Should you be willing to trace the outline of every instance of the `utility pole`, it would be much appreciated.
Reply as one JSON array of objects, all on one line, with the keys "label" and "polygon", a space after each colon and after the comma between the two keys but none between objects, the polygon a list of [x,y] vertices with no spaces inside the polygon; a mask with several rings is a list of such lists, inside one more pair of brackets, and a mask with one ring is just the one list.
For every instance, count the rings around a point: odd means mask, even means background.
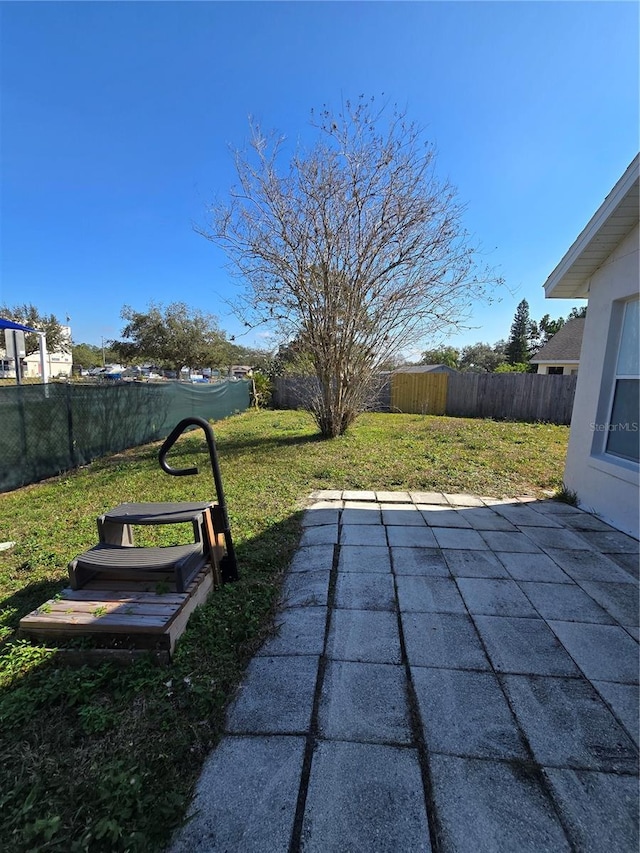
[{"label": "utility pole", "polygon": [[105,351],[104,342],[105,338],[101,335],[102,352],[102,356],[103,368],[106,366],[105,361]]}]

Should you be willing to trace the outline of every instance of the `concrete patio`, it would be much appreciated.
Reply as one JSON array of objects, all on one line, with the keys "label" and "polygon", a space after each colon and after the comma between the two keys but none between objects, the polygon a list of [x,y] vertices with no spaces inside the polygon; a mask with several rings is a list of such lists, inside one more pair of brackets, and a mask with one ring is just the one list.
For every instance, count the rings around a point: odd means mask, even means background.
[{"label": "concrete patio", "polygon": [[174,839],[172,853],[187,851],[409,853],[432,850],[436,853],[539,853],[543,851],[638,851],[638,542],[568,504],[524,498],[509,501],[434,493],[328,491],[316,493],[304,519],[305,531],[284,585],[277,632],[254,658],[228,714],[226,734],[205,765],[187,823]]}]

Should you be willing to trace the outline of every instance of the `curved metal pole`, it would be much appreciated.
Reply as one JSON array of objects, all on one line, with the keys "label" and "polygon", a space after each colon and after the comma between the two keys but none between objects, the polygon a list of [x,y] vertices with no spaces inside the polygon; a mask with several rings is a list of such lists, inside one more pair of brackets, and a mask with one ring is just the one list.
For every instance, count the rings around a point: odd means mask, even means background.
[{"label": "curved metal pole", "polygon": [[235,580],[238,575],[237,563],[231,533],[217,455],[213,430],[208,421],[198,416],[192,416],[181,420],[166,438],[159,451],[159,465],[167,473],[174,476],[185,476],[199,473],[197,466],[179,469],[173,468],[167,463],[166,458],[167,453],[186,429],[191,426],[201,427],[205,433],[210,459],[218,506],[223,520],[223,532],[226,546],[228,575]]}]

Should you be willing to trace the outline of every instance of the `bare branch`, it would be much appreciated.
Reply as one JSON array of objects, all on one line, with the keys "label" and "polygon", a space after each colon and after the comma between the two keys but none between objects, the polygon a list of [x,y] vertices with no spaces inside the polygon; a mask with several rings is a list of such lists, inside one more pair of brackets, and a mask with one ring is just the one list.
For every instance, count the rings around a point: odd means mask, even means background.
[{"label": "bare branch", "polygon": [[501,282],[489,269],[478,268],[478,250],[463,227],[463,206],[457,199],[456,189],[435,175],[436,152],[404,112],[361,99],[354,103],[347,101],[337,114],[326,108],[312,118],[319,138],[312,150],[297,149],[285,170],[278,169],[284,137],[263,134],[258,125],[251,123],[249,152],[234,152],[239,185],[232,190],[229,202],[211,209],[211,224],[198,232],[225,248],[236,272],[246,284],[242,307],[251,318],[277,321],[283,333],[307,348],[319,381],[319,396],[312,408],[324,435],[339,435],[366,406],[378,367],[401,350],[448,329],[460,329],[468,318],[473,301],[490,298],[492,288]]}]

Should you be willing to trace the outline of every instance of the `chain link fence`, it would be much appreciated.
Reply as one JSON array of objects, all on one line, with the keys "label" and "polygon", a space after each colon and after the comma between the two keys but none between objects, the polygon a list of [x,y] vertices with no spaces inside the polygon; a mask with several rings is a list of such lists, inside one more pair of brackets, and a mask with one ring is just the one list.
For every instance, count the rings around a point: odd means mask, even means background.
[{"label": "chain link fence", "polygon": [[0,387],[0,491],[7,491],[46,478],[87,463],[96,458],[164,438],[181,419],[195,415],[211,420],[218,420],[248,409],[250,402],[250,383],[246,381],[231,381],[204,386],[181,383],[119,383],[112,386],[56,383]]}]

